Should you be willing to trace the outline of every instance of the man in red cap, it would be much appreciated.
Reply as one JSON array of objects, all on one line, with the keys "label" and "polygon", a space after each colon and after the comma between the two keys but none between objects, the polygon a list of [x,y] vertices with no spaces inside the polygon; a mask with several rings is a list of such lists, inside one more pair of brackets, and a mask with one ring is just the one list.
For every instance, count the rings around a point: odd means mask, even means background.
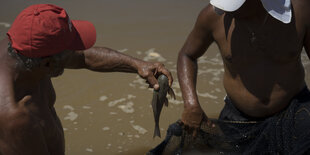
[{"label": "man in red cap", "polygon": [[210,127],[214,127],[205,114],[200,105],[196,89],[197,70],[198,66],[197,61],[206,51],[212,43],[216,43],[219,48],[223,60],[224,68],[223,82],[227,95],[225,99],[225,105],[218,120],[225,122],[240,122],[235,127],[224,131],[231,131],[227,135],[230,142],[234,142],[232,149],[241,154],[310,154],[310,93],[306,85],[304,68],[301,62],[301,52],[304,47],[309,58],[310,55],[310,0],[210,0],[210,4],[201,11],[194,27],[179,53],[177,70],[184,103],[184,108],[182,119],[186,129],[195,135],[203,122],[209,122]]},{"label": "man in red cap", "polygon": [[106,72],[120,72],[137,73],[149,83],[155,89],[159,88],[156,78],[159,74],[164,74],[168,77],[170,87],[173,80],[170,72],[165,68],[163,64],[146,62],[120,53],[111,49],[102,47],[92,47],[96,40],[96,32],[94,27],[89,21],[70,20],[65,10],[54,5],[44,4],[30,6],[21,12],[15,20],[7,34],[7,38],[0,42],[0,146],[0,154],[9,155],[64,155],[64,138],[62,126],[56,114],[54,106],[56,96],[51,82],[51,78],[62,74],[64,68],[78,69],[85,68],[93,71]]}]

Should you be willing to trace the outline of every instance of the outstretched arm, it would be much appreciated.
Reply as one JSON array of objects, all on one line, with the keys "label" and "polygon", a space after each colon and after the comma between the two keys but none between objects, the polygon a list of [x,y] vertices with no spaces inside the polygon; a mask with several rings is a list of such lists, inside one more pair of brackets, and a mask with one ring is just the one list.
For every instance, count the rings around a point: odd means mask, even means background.
[{"label": "outstretched arm", "polygon": [[119,72],[138,73],[140,76],[148,81],[151,87],[158,89],[159,87],[158,83],[155,77],[156,77],[160,74],[164,74],[168,77],[170,86],[172,85],[173,79],[170,72],[165,68],[163,64],[159,63],[154,63],[143,61],[108,48],[102,47],[94,47],[87,50],[83,51],[68,52],[66,61],[65,66],[66,68],[77,69],[83,68],[88,69],[93,71],[104,72]]},{"label": "outstretched arm", "polygon": [[199,15],[193,30],[189,35],[183,47],[179,53],[178,59],[177,66],[178,77],[181,89],[184,102],[184,110],[182,116],[182,121],[186,127],[192,131],[199,128],[202,121],[206,117],[202,109],[201,109],[196,91],[197,70],[198,68],[197,63],[197,59],[204,54],[206,50],[213,41],[211,23],[215,15],[213,9],[214,8],[210,5],[203,9]]}]

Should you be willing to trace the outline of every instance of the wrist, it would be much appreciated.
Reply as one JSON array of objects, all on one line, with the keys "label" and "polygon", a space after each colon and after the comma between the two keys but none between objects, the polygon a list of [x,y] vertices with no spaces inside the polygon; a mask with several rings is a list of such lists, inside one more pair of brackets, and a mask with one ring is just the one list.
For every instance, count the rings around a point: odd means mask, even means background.
[{"label": "wrist", "polygon": [[190,108],[200,108],[200,105],[198,101],[196,100],[185,100],[184,103],[184,108],[187,108],[185,109]]}]

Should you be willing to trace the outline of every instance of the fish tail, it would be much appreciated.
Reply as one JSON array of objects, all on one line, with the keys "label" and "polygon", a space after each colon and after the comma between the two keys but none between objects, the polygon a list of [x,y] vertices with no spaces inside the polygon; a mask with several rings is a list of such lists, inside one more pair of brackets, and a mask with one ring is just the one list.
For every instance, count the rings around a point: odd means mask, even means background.
[{"label": "fish tail", "polygon": [[156,124],[155,127],[153,138],[157,137],[155,136],[161,137],[159,126],[160,125]]}]

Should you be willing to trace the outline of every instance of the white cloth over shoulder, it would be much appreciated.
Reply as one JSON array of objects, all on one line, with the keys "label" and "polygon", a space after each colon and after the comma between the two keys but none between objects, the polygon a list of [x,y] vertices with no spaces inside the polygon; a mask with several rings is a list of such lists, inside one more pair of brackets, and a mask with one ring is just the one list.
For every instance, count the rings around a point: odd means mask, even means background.
[{"label": "white cloth over shoulder", "polygon": [[[291,0],[261,0],[262,3],[266,11],[274,18],[286,24],[291,22],[292,14],[291,4]],[[223,14],[224,12],[220,10],[222,10],[230,12],[234,11],[238,9],[244,4],[245,0],[210,0],[210,2],[215,8],[216,13],[219,14]]]},{"label": "white cloth over shoulder", "polygon": [[262,3],[267,12],[273,17],[283,22],[284,23],[290,23],[291,21],[292,16],[291,5],[291,1],[289,0],[261,0]]}]

